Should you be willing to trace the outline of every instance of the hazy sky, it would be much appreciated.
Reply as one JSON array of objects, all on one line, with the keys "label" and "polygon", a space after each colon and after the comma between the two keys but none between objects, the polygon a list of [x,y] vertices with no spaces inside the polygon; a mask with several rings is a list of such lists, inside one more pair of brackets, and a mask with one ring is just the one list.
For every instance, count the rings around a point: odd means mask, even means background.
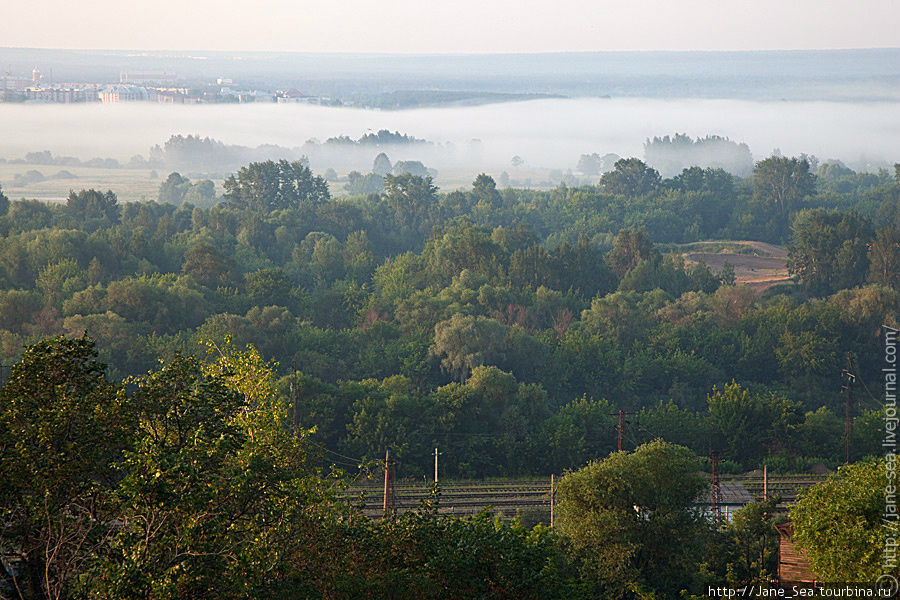
[{"label": "hazy sky", "polygon": [[253,2],[225,0],[0,0],[0,46],[101,49],[192,50],[267,50],[290,51],[423,53],[468,52],[536,52],[614,50],[724,50],[900,47],[900,0],[383,0],[257,0]]}]

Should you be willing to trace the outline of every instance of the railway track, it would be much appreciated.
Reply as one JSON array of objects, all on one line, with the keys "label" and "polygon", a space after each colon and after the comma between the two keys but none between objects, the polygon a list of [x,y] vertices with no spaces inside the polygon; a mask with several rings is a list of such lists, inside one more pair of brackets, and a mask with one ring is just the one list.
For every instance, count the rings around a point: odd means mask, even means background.
[{"label": "railway track", "polygon": [[[524,509],[550,509],[550,478],[543,481],[474,482],[460,481],[451,481],[441,482],[438,512],[463,516],[477,514],[488,506],[493,513],[506,518],[514,517]],[[394,505],[395,511],[403,512],[420,507],[424,501],[430,498],[431,490],[423,483],[412,483],[398,482],[394,487]],[[373,483],[368,485],[352,486],[344,496],[352,501],[362,501],[363,512],[370,516],[380,516],[383,512],[383,486]]]},{"label": "railway track", "polygon": [[[551,498],[551,482],[549,477],[545,479],[498,481],[457,481],[447,480],[440,483],[439,513],[466,516],[476,514],[487,508],[495,514],[504,518],[512,518],[524,511],[543,510],[549,513]],[[724,476],[721,481],[743,484],[752,500],[762,500],[764,487],[768,492],[768,496],[780,496],[779,508],[785,510],[795,503],[799,494],[804,490],[825,479],[826,475],[801,474],[788,476],[770,476],[765,483],[762,476]],[[347,500],[361,507],[364,514],[375,518],[383,514],[384,500],[383,483],[374,482],[352,486],[343,494]],[[424,482],[398,481],[393,488],[393,506],[396,513],[418,509],[430,496],[430,489]]]}]

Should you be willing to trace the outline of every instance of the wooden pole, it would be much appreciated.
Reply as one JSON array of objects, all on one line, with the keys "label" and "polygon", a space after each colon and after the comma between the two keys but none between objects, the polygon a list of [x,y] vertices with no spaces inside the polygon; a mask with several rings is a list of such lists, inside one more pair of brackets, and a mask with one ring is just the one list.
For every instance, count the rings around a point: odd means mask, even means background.
[{"label": "wooden pole", "polygon": [[554,507],[555,503],[555,475],[551,473],[550,488],[550,528],[554,527],[555,521],[555,511]]},{"label": "wooden pole", "polygon": [[720,516],[722,498],[721,491],[719,468],[719,451],[711,451],[710,455],[711,459],[712,480],[711,483],[711,507],[714,518]]},{"label": "wooden pole", "polygon": [[621,452],[624,447],[625,422],[625,412],[621,408],[618,412],[617,441],[617,450]]},{"label": "wooden pole", "polygon": [[853,385],[855,382],[855,376],[852,371],[852,356],[849,351],[846,356],[847,364],[847,369],[842,370],[842,379],[846,382],[842,384],[842,390],[845,394],[845,464],[849,464],[853,455],[852,447],[854,423],[853,410],[854,401],[853,390]]},{"label": "wooden pole", "polygon": [[765,501],[768,497],[768,482],[767,469],[767,465],[764,465],[763,472],[763,484],[764,488],[763,493],[763,498]]},{"label": "wooden pole", "polygon": [[386,450],[384,470],[385,475],[384,479],[383,508],[384,513],[387,514],[390,508],[390,502],[389,498],[390,490],[390,457],[389,450]]}]

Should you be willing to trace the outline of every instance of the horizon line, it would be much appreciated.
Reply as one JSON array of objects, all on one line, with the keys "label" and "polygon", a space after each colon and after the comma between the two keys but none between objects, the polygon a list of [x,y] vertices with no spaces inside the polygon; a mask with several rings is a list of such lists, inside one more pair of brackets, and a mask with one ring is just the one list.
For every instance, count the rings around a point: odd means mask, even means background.
[{"label": "horizon line", "polygon": [[623,49],[577,50],[487,52],[477,51],[432,52],[422,51],[400,52],[370,51],[348,51],[344,52],[303,50],[259,50],[237,49],[233,50],[213,49],[151,49],[129,48],[82,48],[15,46],[0,46],[0,50],[83,52],[122,53],[142,53],[151,54],[170,53],[261,54],[310,55],[344,57],[359,56],[430,57],[509,56],[543,56],[566,55],[619,54],[756,54],[779,53],[832,52],[855,52],[900,50],[900,46],[880,46],[856,47],[748,49]]}]

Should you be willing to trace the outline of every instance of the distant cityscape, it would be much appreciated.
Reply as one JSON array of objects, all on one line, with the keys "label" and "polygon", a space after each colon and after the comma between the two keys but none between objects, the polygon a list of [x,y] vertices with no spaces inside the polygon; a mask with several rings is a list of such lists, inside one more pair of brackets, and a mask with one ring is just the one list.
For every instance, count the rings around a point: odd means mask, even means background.
[{"label": "distant cityscape", "polygon": [[343,105],[342,101],[326,97],[306,94],[297,89],[277,90],[244,89],[230,78],[219,78],[204,85],[193,87],[178,86],[176,74],[162,71],[121,71],[118,82],[95,83],[79,82],[53,82],[52,73],[44,73],[36,67],[30,77],[7,70],[0,77],[0,102],[23,103],[52,103],[67,104],[99,102],[105,104],[132,102],[154,102],[164,104],[237,103],[263,102],[276,103],[302,103],[328,105]]}]

